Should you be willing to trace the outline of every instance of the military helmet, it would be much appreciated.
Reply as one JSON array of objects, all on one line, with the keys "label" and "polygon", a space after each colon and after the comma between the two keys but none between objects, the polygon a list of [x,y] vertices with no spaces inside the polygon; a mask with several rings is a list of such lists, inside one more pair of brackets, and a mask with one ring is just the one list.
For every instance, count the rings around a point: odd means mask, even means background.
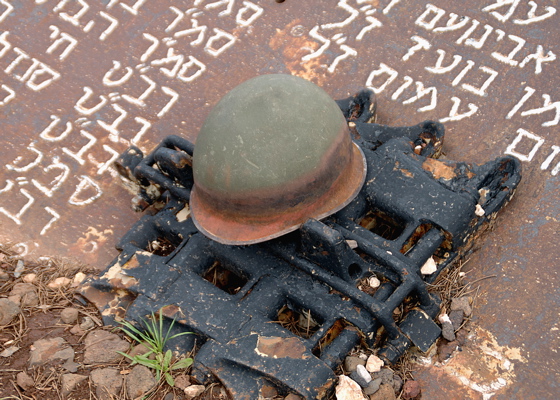
[{"label": "military helmet", "polygon": [[307,80],[290,75],[275,74],[255,77],[237,86],[222,98],[210,112],[197,138],[193,156],[194,185],[191,193],[190,204],[194,223],[203,234],[218,242],[232,245],[253,244],[271,239],[297,229],[309,218],[321,219],[341,209],[354,199],[364,183],[366,171],[365,158],[360,148],[352,142],[346,121],[340,109],[324,90]]}]

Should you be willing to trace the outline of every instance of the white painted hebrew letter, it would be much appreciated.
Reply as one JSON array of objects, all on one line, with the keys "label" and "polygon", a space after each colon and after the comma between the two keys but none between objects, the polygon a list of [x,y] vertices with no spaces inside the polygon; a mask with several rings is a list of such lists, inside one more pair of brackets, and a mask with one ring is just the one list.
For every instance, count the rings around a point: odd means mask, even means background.
[{"label": "white painted hebrew letter", "polygon": [[182,11],[177,8],[173,6],[172,5],[169,9],[174,12],[177,16],[165,30],[165,32],[171,32],[179,23],[184,17],[185,15]]},{"label": "white painted hebrew letter", "polygon": [[[25,213],[31,206],[35,201],[34,197],[29,194],[25,189],[20,189],[20,193],[27,198],[27,202],[20,209],[17,213],[11,213],[4,208],[5,207],[0,207],[0,213],[11,219],[13,221],[18,225],[21,225],[21,219]],[[0,193],[11,189],[11,185],[7,190],[6,186]],[[8,186],[11,181],[8,181]],[[13,187],[13,182],[12,185]]]},{"label": "white painted hebrew letter", "polygon": [[542,107],[537,108],[521,112],[522,117],[523,116],[541,114],[548,111],[555,110],[555,118],[549,121],[542,124],[543,127],[548,127],[557,125],[560,121],[560,101],[553,102],[552,104],[550,95],[546,94],[542,95],[544,102]]},{"label": "white painted hebrew letter", "polygon": [[[75,26],[80,26],[80,19],[86,14],[90,7],[84,0],[75,0],[81,5],[81,9],[73,15],[69,15],[68,13],[64,12],[59,13],[59,17]],[[52,10],[55,12],[61,11],[70,0],[63,0]]]},{"label": "white painted hebrew letter", "polygon": [[51,133],[55,126],[59,125],[60,119],[54,115],[51,115],[52,122],[41,132],[39,136],[43,139],[47,141],[53,142],[60,141],[67,137],[70,132],[71,132],[73,127],[71,122],[66,122],[66,128],[60,135],[56,136],[51,136]]},{"label": "white painted hebrew letter", "polygon": [[[80,183],[76,187],[74,192],[69,199],[68,203],[73,205],[80,206],[87,205],[92,203],[101,196],[103,192],[98,184],[94,180],[87,176],[83,175],[80,178]],[[93,190],[94,194],[91,194]]]},{"label": "white painted hebrew letter", "polygon": [[507,113],[506,119],[511,119],[519,110],[528,99],[535,93],[535,89],[527,86],[524,89],[525,93],[526,92],[522,98],[520,100],[512,109],[508,114]]},{"label": "white painted hebrew letter", "polygon": [[[512,16],[516,9],[519,4],[520,0],[497,0],[496,3],[487,6],[482,9],[483,12],[491,12],[492,17],[493,16],[501,22],[505,22]],[[505,14],[501,14],[494,10],[505,6],[510,6]]]},{"label": "white painted hebrew letter", "polygon": [[207,25],[199,26],[197,19],[191,19],[191,28],[175,32],[173,36],[176,38],[179,38],[185,36],[190,36],[195,34],[197,35],[196,39],[190,42],[191,45],[194,46],[200,45],[204,40],[205,34],[207,30]]},{"label": "white painted hebrew letter", "polygon": [[128,114],[122,107],[117,104],[112,104],[113,109],[119,113],[119,115],[110,125],[104,121],[98,119],[97,122],[101,127],[109,132],[109,139],[113,142],[119,142],[119,132],[118,128],[120,124],[121,124]]},{"label": "white painted hebrew letter", "polygon": [[[427,4],[426,9],[422,15],[416,19],[415,24],[428,30],[432,30],[435,26],[438,21],[442,18],[445,13],[445,10],[439,8],[431,4]],[[435,14],[429,22],[427,18],[433,13]]]},{"label": "white painted hebrew letter", "polygon": [[80,165],[84,165],[85,161],[83,157],[88,150],[92,148],[97,141],[95,137],[86,131],[82,130],[80,132],[81,135],[89,140],[87,144],[82,147],[78,152],[71,152],[67,147],[62,148],[62,151],[69,156],[77,161]]},{"label": "white painted hebrew letter", "polygon": [[0,5],[4,6],[7,8],[5,10],[1,11],[0,18],[0,23],[2,23],[10,14],[14,9],[14,8],[8,1],[4,0],[0,0]]},{"label": "white painted hebrew letter", "polygon": [[463,57],[459,55],[453,55],[453,61],[448,65],[444,67],[443,62],[445,58],[446,52],[441,49],[437,49],[439,56],[434,67],[425,67],[426,70],[432,73],[437,74],[444,74],[451,71],[459,64]]},{"label": "white painted hebrew letter", "polygon": [[498,72],[486,66],[479,67],[479,71],[480,70],[489,75],[489,76],[479,89],[469,84],[462,84],[462,88],[479,96],[483,97],[487,96],[486,90],[490,85],[494,81],[498,74]]},{"label": "white painted hebrew letter", "polygon": [[408,52],[402,57],[402,61],[406,61],[419,50],[428,50],[431,48],[431,44],[425,39],[421,37],[417,36],[412,36],[411,39],[412,40],[417,43],[417,44],[409,48]]},{"label": "white painted hebrew letter", "polygon": [[167,95],[171,97],[171,99],[160,111],[156,116],[160,118],[168,112],[179,98],[179,94],[173,90],[167,87],[163,86],[162,91]]},{"label": "white painted hebrew letter", "polygon": [[155,82],[145,75],[141,75],[140,78],[144,80],[148,84],[148,88],[137,98],[126,94],[122,95],[123,99],[137,106],[142,107],[146,106],[145,101],[152,92],[156,89],[157,85]]},{"label": "white painted hebrew letter", "polygon": [[[34,63],[36,61],[38,62],[37,67],[33,69],[33,71],[30,76],[26,83],[27,86],[34,91],[39,91],[50,85],[54,81],[60,78],[61,75],[55,71],[45,64],[33,58]],[[43,75],[47,75],[46,79],[40,80],[38,84],[37,80]]]},{"label": "white painted hebrew letter", "polygon": [[330,23],[321,25],[321,29],[330,29],[341,28],[349,24],[356,19],[359,15],[359,11],[355,9],[347,4],[347,0],[340,0],[337,5],[337,7],[342,9],[350,14],[346,19],[340,22],[336,23]]},{"label": "white painted hebrew letter", "polygon": [[468,104],[469,111],[463,113],[459,113],[459,107],[461,103],[461,99],[456,97],[452,97],[453,104],[448,117],[443,118],[439,120],[442,124],[449,121],[458,121],[471,116],[475,114],[478,110],[478,106],[471,103]]},{"label": "white painted hebrew letter", "polygon": [[15,98],[15,91],[6,85],[2,84],[1,87],[1,89],[8,93],[0,102],[0,107],[1,107],[7,104],[12,100]]},{"label": "white painted hebrew letter", "polygon": [[[249,26],[260,17],[263,13],[263,8],[254,4],[254,3],[247,1],[243,1],[244,7],[240,8],[236,16],[236,23],[241,26]],[[245,13],[251,13],[249,17],[245,19]]]},{"label": "white painted hebrew letter", "polygon": [[[526,42],[525,40],[517,36],[513,35],[508,35],[509,39],[517,43],[515,47],[507,56],[497,52],[493,52],[491,55],[497,60],[511,66],[517,66],[519,62],[513,59],[518,52],[522,49]],[[498,41],[502,40],[499,36]]]},{"label": "white painted hebrew letter", "polygon": [[438,27],[433,29],[433,32],[441,33],[442,32],[454,31],[462,28],[468,24],[470,20],[470,17],[463,17],[459,19],[459,23],[455,21],[460,17],[454,13],[450,13],[448,20],[445,26]]},{"label": "white painted hebrew letter", "polygon": [[[59,38],[52,43],[46,51],[47,54],[51,54],[61,45],[66,42],[67,44],[63,51],[59,56],[59,58],[62,62],[71,52],[75,48],[78,43],[78,41],[67,33],[61,33]],[[51,39],[56,39],[59,34],[59,29],[55,26],[50,26],[50,29],[54,31],[50,36]]]},{"label": "white painted hebrew letter", "polygon": [[60,215],[50,207],[45,207],[46,211],[53,216],[48,222],[42,229],[40,232],[40,235],[44,235],[51,226],[59,219],[60,219]]},{"label": "white painted hebrew letter", "polygon": [[103,41],[117,28],[118,24],[118,20],[107,13],[103,11],[102,11],[98,14],[105,19],[110,22],[110,24],[108,28],[104,31],[103,31],[99,37],[100,40]]},{"label": "white painted hebrew letter", "polygon": [[106,97],[102,95],[99,96],[100,102],[94,106],[89,108],[84,107],[83,104],[90,98],[93,93],[92,89],[86,86],[83,88],[85,93],[77,102],[74,107],[80,114],[85,115],[91,115],[96,112],[100,110],[108,101]]},{"label": "white painted hebrew letter", "polygon": [[146,62],[151,55],[157,48],[159,45],[159,39],[149,34],[145,33],[144,32],[143,37],[146,39],[152,42],[152,43],[146,51],[147,52],[144,52],[140,58],[141,62]]},{"label": "white painted hebrew letter", "polygon": [[351,56],[357,56],[357,53],[358,54],[356,50],[346,45],[342,44],[341,46],[340,44],[340,49],[344,51],[344,54],[337,56],[333,61],[333,63],[326,69],[331,73],[333,73],[340,62],[341,61]]},{"label": "white painted hebrew letter", "polygon": [[109,159],[105,162],[99,165],[99,167],[97,173],[99,175],[103,174],[104,172],[108,170],[117,158],[119,157],[120,153],[116,151],[109,146],[107,145],[103,145],[103,149],[111,155]]},{"label": "white painted hebrew letter", "polygon": [[42,161],[43,157],[43,153],[37,149],[31,144],[26,148],[35,154],[34,159],[27,164],[23,166],[16,166],[23,161],[24,157],[19,156],[10,164],[6,165],[6,169],[18,172],[24,172],[28,171],[38,165]]},{"label": "white painted hebrew letter", "polygon": [[319,26],[314,26],[309,33],[310,36],[323,44],[315,51],[302,57],[302,61],[308,61],[312,59],[320,56],[330,45],[331,41],[326,38],[318,33]]},{"label": "white painted hebrew letter", "polygon": [[475,64],[475,62],[471,60],[466,60],[467,66],[464,67],[462,71],[458,74],[452,82],[453,87],[454,86],[458,85],[467,73]]},{"label": "white painted hebrew letter", "polygon": [[432,110],[436,108],[437,104],[437,89],[434,87],[425,88],[422,82],[416,81],[416,88],[417,94],[414,96],[404,101],[403,100],[403,104],[410,104],[417,101],[423,97],[431,94],[430,99],[430,104],[429,104],[416,110],[419,112],[423,112]]},{"label": "white painted hebrew letter", "polygon": [[[366,87],[372,90],[377,94],[381,93],[387,86],[395,80],[398,75],[397,71],[389,67],[385,63],[380,63],[380,68],[371,72],[366,82]],[[378,87],[373,86],[373,82],[376,77],[383,75],[384,73],[390,76],[381,84],[377,86]]]},{"label": "white painted hebrew letter", "polygon": [[[215,57],[217,57],[236,42],[236,37],[229,33],[217,28],[213,28],[215,34],[209,38],[203,50]],[[214,44],[223,39],[227,41],[217,48],[213,48]]]},{"label": "white painted hebrew letter", "polygon": [[130,144],[136,146],[138,146],[141,139],[151,126],[151,123],[147,120],[141,117],[135,117],[135,121],[142,125],[141,129],[137,132],[133,139],[131,139]]},{"label": "white painted hebrew letter", "polygon": [[388,14],[393,7],[398,4],[401,0],[391,0],[391,2],[382,10],[383,14]]},{"label": "white painted hebrew letter", "polygon": [[[212,9],[217,8],[223,5],[226,5],[226,8],[218,14],[220,18],[221,17],[232,14],[231,13],[234,5],[235,0],[220,0],[213,3],[207,4],[204,9]],[[204,0],[195,0],[194,5],[196,6],[201,4]]]},{"label": "white painted hebrew letter", "polygon": [[[205,65],[193,56],[189,56],[189,61],[184,63],[181,68],[177,76],[178,79],[184,82],[191,82],[201,76],[206,69]],[[194,68],[194,72],[190,71]]]},{"label": "white painted hebrew letter", "polygon": [[[557,11],[554,7],[548,6],[545,7],[546,13],[537,16],[535,12],[538,6],[536,2],[532,1],[529,1],[529,5],[531,5],[531,10],[527,14],[528,18],[524,20],[518,19],[513,20],[514,23],[520,25],[525,25],[544,20],[554,15]],[[1,22],[1,16],[0,19]]]},{"label": "white painted hebrew letter", "polygon": [[167,53],[167,57],[152,61],[150,65],[159,66],[170,64],[174,64],[172,69],[161,67],[160,70],[164,75],[170,78],[176,77],[178,72],[182,65],[185,57],[181,54],[174,54],[174,48],[169,48]]},{"label": "white painted hebrew letter", "polygon": [[11,49],[12,45],[8,42],[7,37],[9,33],[7,30],[0,35],[0,45],[3,45],[2,49],[0,51],[0,59]]},{"label": "white painted hebrew letter", "polygon": [[547,55],[545,57],[543,47],[538,44],[536,52],[527,56],[519,65],[522,69],[526,65],[533,59],[535,60],[535,74],[540,74],[542,71],[542,64],[546,62],[551,62],[556,60],[556,55],[552,51],[548,51]]},{"label": "white painted hebrew letter", "polygon": [[60,188],[62,184],[66,181],[70,173],[70,168],[65,164],[61,163],[59,157],[55,156],[51,164],[42,169],[46,173],[52,170],[60,170],[61,172],[47,185],[43,185],[37,179],[32,179],[33,185],[48,197],[52,197],[53,193]]},{"label": "white painted hebrew letter", "polygon": [[[547,170],[550,165],[554,159],[559,153],[560,155],[560,147],[558,146],[551,146],[551,147],[553,151],[552,152],[541,165],[541,170]],[[560,161],[551,172],[553,176],[557,175],[560,170]]]},{"label": "white painted hebrew letter", "polygon": [[[12,50],[19,55],[8,65],[4,71],[8,74],[11,74],[18,65],[24,60],[29,60],[31,57],[26,53],[22,50],[16,47]],[[25,81],[37,66],[40,61],[36,61],[29,67],[28,67],[24,75],[22,76],[15,74],[14,75],[15,78],[21,81]]]},{"label": "white painted hebrew letter", "polygon": [[[520,161],[524,161],[528,162],[531,161],[539,149],[545,141],[543,138],[521,128],[516,132],[519,132],[517,136],[511,144],[506,149],[505,153],[517,157]],[[525,138],[526,138],[535,142],[531,150],[528,154],[524,154],[520,153],[515,150],[516,146]]]},{"label": "white painted hebrew letter", "polygon": [[133,69],[127,66],[125,69],[125,73],[119,78],[115,80],[112,79],[114,73],[121,69],[121,63],[117,61],[113,60],[113,67],[104,75],[103,80],[103,85],[110,87],[119,86],[128,81],[133,73]]},{"label": "white painted hebrew letter", "polygon": [[133,15],[138,15],[138,12],[140,8],[146,1],[147,0],[138,0],[131,6],[124,3],[121,0],[120,5],[127,11]]},{"label": "white painted hebrew letter", "polygon": [[[374,29],[380,27],[384,26],[383,25],[378,19],[370,15],[365,18],[369,23],[369,25],[365,26],[359,33],[356,37],[356,41],[361,41],[365,35],[365,34]],[[371,10],[374,12],[377,10]]]},{"label": "white painted hebrew letter", "polygon": [[391,99],[395,102],[400,96],[414,81],[410,76],[405,76],[403,79],[403,84],[392,94]]},{"label": "white painted hebrew letter", "polygon": [[480,23],[476,20],[472,20],[472,25],[456,42],[457,44],[461,44],[464,42],[466,46],[470,46],[477,49],[481,49],[494,28],[491,26],[486,24],[484,27],[485,31],[479,39],[474,39],[470,37],[477,28]]}]

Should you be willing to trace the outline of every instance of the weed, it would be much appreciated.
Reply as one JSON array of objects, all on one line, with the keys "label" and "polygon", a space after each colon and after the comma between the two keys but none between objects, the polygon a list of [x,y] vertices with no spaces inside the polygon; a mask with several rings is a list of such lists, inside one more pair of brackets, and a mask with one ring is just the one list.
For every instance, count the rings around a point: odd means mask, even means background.
[{"label": "weed", "polygon": [[[171,371],[187,368],[192,364],[193,358],[183,358],[174,362],[171,350],[164,351],[164,347],[168,340],[187,334],[191,334],[191,332],[183,332],[170,336],[175,320],[172,321],[166,332],[164,332],[162,310],[160,309],[156,318],[153,312],[149,321],[142,319],[145,328],[145,332],[139,329],[127,321],[122,321],[120,329],[131,338],[140,343],[144,342],[149,351],[144,354],[140,355],[131,356],[122,352],[120,354],[132,360],[132,365],[137,364],[143,365],[156,371],[156,378],[158,381],[163,377],[170,386],[174,386],[174,380],[171,374]],[[155,355],[155,359],[150,359],[151,354]]]}]

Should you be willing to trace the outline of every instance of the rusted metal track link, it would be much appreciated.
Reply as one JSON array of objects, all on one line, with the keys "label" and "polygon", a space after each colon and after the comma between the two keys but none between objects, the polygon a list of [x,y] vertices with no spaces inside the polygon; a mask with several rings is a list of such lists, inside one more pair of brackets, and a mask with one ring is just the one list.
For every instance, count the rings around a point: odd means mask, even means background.
[{"label": "rusted metal track link", "polygon": [[[433,319],[439,311],[439,299],[427,291],[427,285],[468,246],[474,233],[484,224],[494,218],[496,213],[512,196],[521,176],[519,162],[509,156],[479,165],[433,159],[441,149],[444,133],[442,124],[427,121],[413,127],[395,128],[370,123],[374,110],[369,92],[362,92],[338,103],[348,120],[354,138],[366,155],[368,169],[366,183],[357,198],[341,211],[323,221],[309,220],[297,231],[271,241],[249,246],[226,246],[210,240],[197,231],[189,215],[188,202],[192,181],[191,158],[194,146],[191,142],[175,136],[168,137],[146,158],[138,149],[129,149],[119,160],[120,171],[137,185],[140,191],[134,203],[137,210],[151,206],[152,213],[143,217],[118,244],[121,253],[100,276],[82,287],[81,293],[101,310],[105,324],[120,318],[136,321],[160,310],[169,321],[176,319],[175,330],[195,332],[176,341],[171,345],[183,351],[196,350],[194,370],[199,381],[221,380],[235,399],[256,399],[264,386],[275,386],[283,393],[292,392],[309,399],[323,399],[329,395],[335,380],[334,370],[356,344],[363,340],[367,345],[381,347],[378,354],[393,364],[411,344],[425,352],[441,334]],[[364,289],[363,280],[375,276],[381,281],[380,287]],[[421,268],[433,260],[438,268],[433,274],[421,274]],[[405,302],[403,319],[396,321],[392,313]]]}]

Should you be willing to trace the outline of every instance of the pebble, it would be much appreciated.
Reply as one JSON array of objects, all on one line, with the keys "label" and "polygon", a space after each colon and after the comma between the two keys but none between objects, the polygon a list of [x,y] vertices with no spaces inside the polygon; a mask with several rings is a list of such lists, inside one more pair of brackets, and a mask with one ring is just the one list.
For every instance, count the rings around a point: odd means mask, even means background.
[{"label": "pebble", "polygon": [[74,355],[74,349],[61,337],[55,337],[57,338],[42,339],[35,341],[30,348],[29,366],[32,367],[54,362],[62,362],[73,361]]},{"label": "pebble", "polygon": [[464,314],[462,310],[454,310],[449,313],[449,318],[453,326],[454,331],[455,331],[459,330],[462,324],[464,318]]},{"label": "pebble", "polygon": [[10,298],[14,299],[16,303],[19,303],[21,307],[33,307],[39,305],[39,299],[36,288],[35,286],[29,283],[16,283],[9,294]]},{"label": "pebble", "polygon": [[90,375],[91,380],[96,390],[96,395],[99,400],[111,400],[118,397],[123,384],[123,378],[117,369],[113,368],[103,368],[99,369],[93,370]]},{"label": "pebble", "polygon": [[85,334],[85,331],[82,329],[81,329],[79,325],[74,325],[70,330],[71,333],[78,336],[81,336]]},{"label": "pebble", "polygon": [[68,308],[63,309],[60,315],[61,320],[66,324],[73,324],[77,321],[79,312],[78,309],[72,307],[68,307]]},{"label": "pebble", "polygon": [[469,316],[470,316],[472,312],[472,308],[470,304],[470,302],[467,296],[457,298],[453,298],[451,302],[451,310],[454,311],[460,310],[463,311],[464,315],[468,317]]},{"label": "pebble", "polygon": [[83,319],[79,326],[83,331],[87,331],[95,327],[95,323],[93,321],[90,317],[87,316],[83,318]]},{"label": "pebble", "polygon": [[135,365],[132,369],[131,373],[127,375],[125,379],[126,385],[126,390],[129,397],[133,399],[140,398],[153,388],[157,383],[157,382],[151,371],[146,366],[140,365]]},{"label": "pebble", "polygon": [[28,283],[32,283],[34,282],[36,278],[36,274],[32,273],[31,273],[24,275],[22,278],[23,282]]},{"label": "pebble", "polygon": [[375,394],[369,395],[369,400],[396,400],[395,392],[394,391],[392,386],[384,383],[382,385],[381,383],[379,390],[374,393]]},{"label": "pebble", "polygon": [[350,378],[360,385],[362,388],[366,388],[368,386],[372,379],[369,373],[365,368],[363,365],[358,365],[356,371],[355,371],[350,374]]},{"label": "pebble", "polygon": [[278,394],[278,392],[276,388],[272,386],[264,385],[261,389],[261,396],[265,399],[271,399],[277,396]]},{"label": "pebble", "polygon": [[442,326],[442,335],[446,340],[450,341],[454,341],[455,339],[455,335],[453,325],[448,315],[444,313],[437,318],[440,322]]},{"label": "pebble", "polygon": [[69,278],[65,277],[59,277],[50,282],[47,286],[50,288],[54,289],[61,288],[70,284],[73,281]]},{"label": "pebble", "polygon": [[20,313],[20,309],[17,304],[9,300],[4,298],[0,298],[0,327],[9,324],[14,318],[16,316]]},{"label": "pebble", "polygon": [[384,368],[377,372],[372,374],[372,378],[375,379],[381,378],[383,384],[393,385],[394,374],[392,370],[388,368]]},{"label": "pebble", "polygon": [[25,391],[33,387],[34,387],[35,383],[33,379],[25,372],[19,372],[16,376],[16,382],[18,386],[19,386]]},{"label": "pebble", "polygon": [[433,257],[430,257],[424,264],[421,268],[421,274],[424,275],[430,275],[437,271],[437,265]]},{"label": "pebble", "polygon": [[399,394],[401,390],[403,385],[403,381],[401,377],[395,374],[393,377],[393,383],[392,385],[395,393]]},{"label": "pebble", "polygon": [[457,348],[458,346],[458,342],[456,341],[451,341],[447,343],[443,342],[438,345],[437,356],[439,362],[443,362],[449,358]]},{"label": "pebble", "polygon": [[75,390],[78,385],[83,381],[87,379],[88,377],[84,375],[72,374],[64,374],[61,376],[62,396],[65,397],[70,393]]},{"label": "pebble", "polygon": [[184,375],[181,375],[176,378],[175,379],[175,387],[177,387],[179,389],[183,390],[189,386],[191,385],[191,383],[189,377]]},{"label": "pebble", "polygon": [[166,395],[163,399],[164,400],[174,400],[174,394],[171,392],[167,394]]},{"label": "pebble", "polygon": [[74,277],[72,281],[72,286],[75,287],[79,286],[84,280],[85,280],[86,276],[83,272],[78,272]]},{"label": "pebble", "polygon": [[89,333],[84,340],[85,348],[83,364],[90,364],[107,363],[118,362],[124,357],[116,352],[118,351],[125,352],[131,347],[128,342],[122,339],[116,334],[102,330],[94,330]]},{"label": "pebble", "polygon": [[404,383],[403,392],[403,399],[404,399],[408,400],[413,399],[420,395],[421,391],[421,389],[420,385],[418,381],[410,380],[409,380]]},{"label": "pebble", "polygon": [[366,365],[366,361],[359,358],[360,357],[354,356],[347,356],[344,361],[344,370],[351,373],[352,372],[356,371],[357,365],[361,365],[365,366]]},{"label": "pebble", "polygon": [[9,280],[10,279],[9,275],[5,270],[0,268],[0,282],[4,282]]},{"label": "pebble", "polygon": [[10,346],[1,352],[0,355],[2,357],[7,358],[11,356],[20,349],[19,347],[15,346]]},{"label": "pebble", "polygon": [[366,364],[366,369],[371,373],[379,372],[383,366],[385,362],[375,355],[371,354],[368,358]]},{"label": "pebble", "polygon": [[373,394],[377,392],[379,389],[382,383],[382,379],[381,378],[377,378],[377,379],[371,381],[368,385],[364,390],[364,394],[368,395],[368,396]]},{"label": "pebble", "polygon": [[363,400],[365,399],[361,389],[360,385],[350,378],[344,375],[338,376],[338,382],[335,391],[337,400]]},{"label": "pebble", "polygon": [[22,260],[18,260],[13,274],[15,278],[19,278],[21,275],[24,269],[24,263]]},{"label": "pebble", "polygon": [[184,389],[185,396],[187,400],[191,400],[198,396],[204,392],[205,388],[203,385],[192,385]]}]

